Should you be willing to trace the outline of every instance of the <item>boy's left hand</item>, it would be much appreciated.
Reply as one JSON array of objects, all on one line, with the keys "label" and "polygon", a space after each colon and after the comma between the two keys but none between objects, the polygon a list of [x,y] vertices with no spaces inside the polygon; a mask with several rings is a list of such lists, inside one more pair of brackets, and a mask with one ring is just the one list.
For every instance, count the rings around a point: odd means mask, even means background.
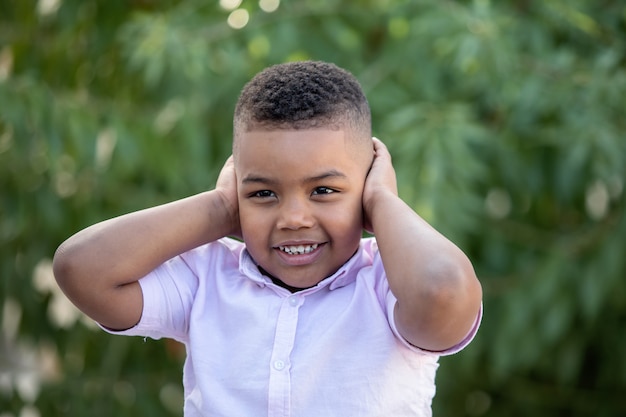
[{"label": "boy's left hand", "polygon": [[392,164],[391,156],[383,142],[373,136],[373,142],[374,158],[366,179],[363,192],[364,228],[368,233],[374,234],[373,226],[371,222],[373,211],[378,200],[382,198],[388,198],[390,194],[396,196],[398,195],[395,169]]}]

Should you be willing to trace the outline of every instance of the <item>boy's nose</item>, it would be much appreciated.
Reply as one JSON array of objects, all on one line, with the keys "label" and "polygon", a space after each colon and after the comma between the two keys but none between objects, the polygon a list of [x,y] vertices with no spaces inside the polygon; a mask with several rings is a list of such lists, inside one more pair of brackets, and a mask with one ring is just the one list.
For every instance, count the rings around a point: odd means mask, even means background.
[{"label": "boy's nose", "polygon": [[297,199],[293,199],[283,203],[280,208],[280,212],[277,227],[283,229],[289,229],[296,230],[302,228],[312,227],[314,223],[314,218],[312,215],[310,208],[307,203]]}]

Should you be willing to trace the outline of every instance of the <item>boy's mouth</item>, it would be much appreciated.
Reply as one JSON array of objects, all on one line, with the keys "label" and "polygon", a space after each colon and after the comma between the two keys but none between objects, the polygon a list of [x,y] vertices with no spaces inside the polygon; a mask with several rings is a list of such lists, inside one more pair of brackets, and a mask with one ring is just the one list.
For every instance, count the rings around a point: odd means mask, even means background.
[{"label": "boy's mouth", "polygon": [[278,246],[278,249],[283,252],[290,255],[298,255],[307,254],[312,252],[318,248],[319,244],[312,244],[308,245],[304,245],[282,246]]}]

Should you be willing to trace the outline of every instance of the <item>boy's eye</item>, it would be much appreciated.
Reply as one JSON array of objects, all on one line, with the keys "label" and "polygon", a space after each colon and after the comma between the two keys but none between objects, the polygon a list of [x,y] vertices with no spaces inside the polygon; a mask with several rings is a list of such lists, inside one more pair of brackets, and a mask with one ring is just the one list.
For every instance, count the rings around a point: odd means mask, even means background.
[{"label": "boy's eye", "polygon": [[314,195],[322,195],[331,194],[335,192],[336,191],[332,189],[327,187],[318,187],[314,189],[313,194]]},{"label": "boy's eye", "polygon": [[260,198],[266,198],[273,197],[275,196],[274,192],[273,192],[269,190],[262,190],[260,191],[255,192],[250,196]]}]

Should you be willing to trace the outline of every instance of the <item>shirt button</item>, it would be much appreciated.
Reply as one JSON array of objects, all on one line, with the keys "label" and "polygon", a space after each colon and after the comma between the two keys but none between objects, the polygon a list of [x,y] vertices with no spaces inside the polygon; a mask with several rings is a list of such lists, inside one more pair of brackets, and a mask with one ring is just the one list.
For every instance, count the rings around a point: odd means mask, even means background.
[{"label": "shirt button", "polygon": [[291,298],[290,296],[288,301],[291,306],[294,307],[298,305],[298,301],[297,297],[293,296]]},{"label": "shirt button", "polygon": [[273,365],[275,369],[280,371],[284,369],[285,367],[285,362],[281,360],[277,360],[275,361],[274,361]]}]

